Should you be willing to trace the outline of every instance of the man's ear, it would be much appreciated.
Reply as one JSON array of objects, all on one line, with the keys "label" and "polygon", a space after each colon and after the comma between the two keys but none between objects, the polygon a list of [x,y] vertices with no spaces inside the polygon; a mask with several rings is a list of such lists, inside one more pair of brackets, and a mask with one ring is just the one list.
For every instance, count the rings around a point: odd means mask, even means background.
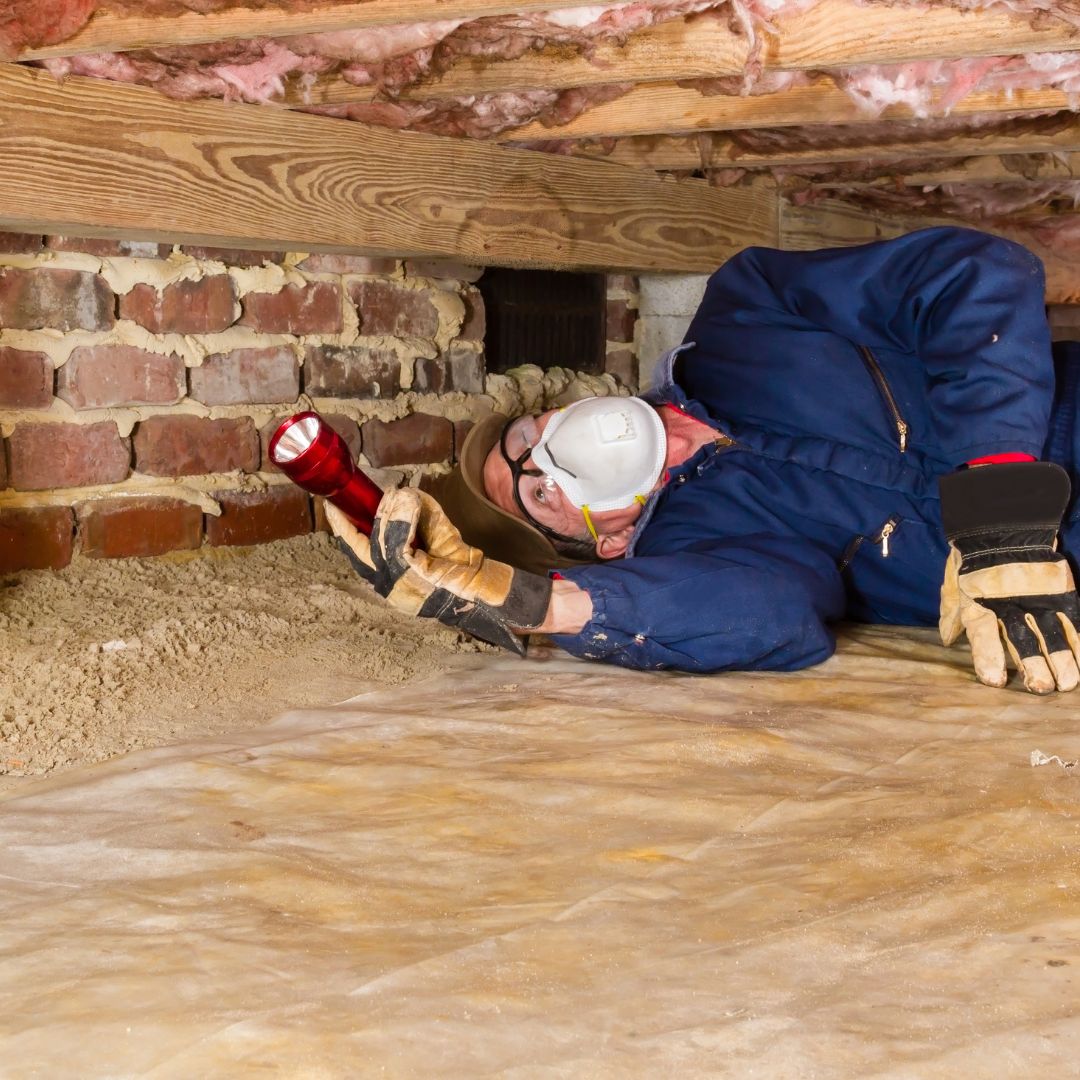
[{"label": "man's ear", "polygon": [[630,525],[614,533],[601,535],[596,544],[596,553],[599,559],[606,560],[614,559],[624,555],[628,547],[636,526]]}]

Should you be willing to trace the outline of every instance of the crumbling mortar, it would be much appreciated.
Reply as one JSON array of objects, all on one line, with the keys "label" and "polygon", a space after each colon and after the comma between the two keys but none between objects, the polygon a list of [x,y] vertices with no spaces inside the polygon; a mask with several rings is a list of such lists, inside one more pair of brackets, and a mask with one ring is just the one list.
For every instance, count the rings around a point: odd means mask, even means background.
[{"label": "crumbling mortar", "polygon": [[0,410],[0,434],[7,439],[20,423],[62,423],[82,426],[105,422],[115,422],[119,436],[125,438],[130,436],[136,424],[152,417],[163,416],[194,416],[213,420],[226,419],[252,418],[257,428],[266,423],[281,409],[297,411],[304,407],[301,398],[294,403],[254,403],[208,406],[186,396],[177,404],[125,406],[76,410],[59,398],[54,399],[52,406],[46,410]]},{"label": "crumbling mortar", "polygon": [[295,350],[304,348],[292,335],[268,334],[245,327],[235,326],[215,334],[154,334],[132,320],[118,320],[112,329],[105,331],[76,330],[65,332],[53,329],[28,330],[0,329],[0,346],[45,353],[56,370],[64,366],[75,349],[84,347],[93,348],[112,345],[129,345],[162,356],[179,356],[187,367],[199,367],[207,356],[248,348],[291,347]]},{"label": "crumbling mortar", "polygon": [[246,473],[236,471],[228,473],[203,474],[177,477],[158,477],[134,472],[125,480],[115,484],[25,492],[10,488],[0,491],[0,508],[32,508],[52,506],[72,507],[81,504],[115,498],[144,498],[153,496],[174,498],[198,506],[206,513],[216,517],[222,513],[220,503],[213,497],[213,493],[231,491],[260,492],[276,486],[286,486],[292,483],[284,475],[268,473]]},{"label": "crumbling mortar", "polygon": [[640,290],[609,289],[606,294],[607,300],[626,302],[628,307],[635,310],[639,307],[640,295]]},{"label": "crumbling mortar", "polygon": [[535,365],[522,365],[503,374],[488,374],[485,380],[485,392],[495,403],[495,411],[511,415],[527,412],[539,412],[590,396],[629,396],[629,391],[619,385],[611,374],[593,375],[558,367],[543,369]]}]

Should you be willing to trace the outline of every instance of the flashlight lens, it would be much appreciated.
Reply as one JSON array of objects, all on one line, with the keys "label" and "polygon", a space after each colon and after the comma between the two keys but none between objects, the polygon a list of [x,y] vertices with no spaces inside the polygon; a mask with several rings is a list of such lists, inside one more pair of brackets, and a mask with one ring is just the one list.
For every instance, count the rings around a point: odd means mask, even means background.
[{"label": "flashlight lens", "polygon": [[319,419],[313,415],[302,419],[293,424],[285,431],[281,435],[273,449],[272,456],[276,465],[280,465],[291,461],[310,448],[318,434],[319,428]]}]

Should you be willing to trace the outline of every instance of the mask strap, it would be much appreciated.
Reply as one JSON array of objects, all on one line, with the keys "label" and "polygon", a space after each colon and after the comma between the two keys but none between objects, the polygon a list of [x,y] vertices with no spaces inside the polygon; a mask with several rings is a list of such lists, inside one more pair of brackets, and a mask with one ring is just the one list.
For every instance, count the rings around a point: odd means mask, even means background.
[{"label": "mask strap", "polygon": [[646,497],[640,494],[635,496],[635,501],[644,507],[646,505],[647,501]]},{"label": "mask strap", "polygon": [[589,532],[595,542],[599,542],[599,538],[591,517],[588,505],[584,505],[581,507],[584,519]]}]

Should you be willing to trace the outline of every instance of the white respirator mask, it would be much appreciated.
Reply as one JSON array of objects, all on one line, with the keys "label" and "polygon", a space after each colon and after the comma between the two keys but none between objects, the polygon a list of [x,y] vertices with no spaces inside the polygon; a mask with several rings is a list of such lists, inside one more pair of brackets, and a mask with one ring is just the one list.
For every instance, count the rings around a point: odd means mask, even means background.
[{"label": "white respirator mask", "polygon": [[590,513],[627,508],[636,501],[643,503],[661,475],[666,463],[666,432],[656,410],[638,397],[594,397],[575,402],[552,416],[532,452],[533,463],[556,482],[574,506],[585,511],[587,523]]}]

